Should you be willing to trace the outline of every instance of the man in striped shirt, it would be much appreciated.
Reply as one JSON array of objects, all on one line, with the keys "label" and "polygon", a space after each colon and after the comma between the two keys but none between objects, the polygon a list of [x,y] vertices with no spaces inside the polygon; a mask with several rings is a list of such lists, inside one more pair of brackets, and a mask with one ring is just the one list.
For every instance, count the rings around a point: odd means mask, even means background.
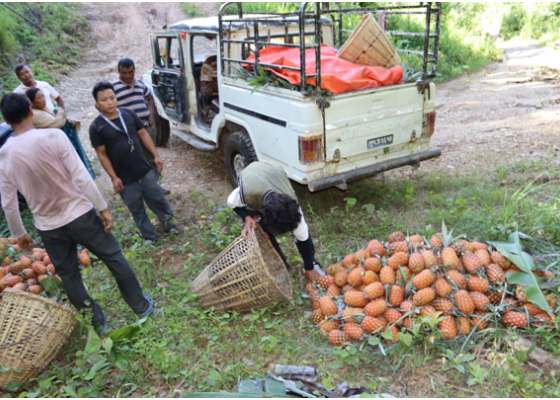
[{"label": "man in striped shirt", "polygon": [[[145,129],[154,143],[157,143],[156,138],[156,131],[154,122],[155,108],[153,98],[149,88],[140,80],[135,78],[135,66],[133,60],[126,58],[122,58],[118,63],[119,80],[112,83],[114,87],[115,93],[117,99],[118,107],[123,107],[128,108],[135,112],[136,114],[145,125]],[[153,155],[142,145],[143,152],[146,160],[158,174],[157,167],[155,163]],[[170,191],[162,188],[165,194],[169,194]]]}]

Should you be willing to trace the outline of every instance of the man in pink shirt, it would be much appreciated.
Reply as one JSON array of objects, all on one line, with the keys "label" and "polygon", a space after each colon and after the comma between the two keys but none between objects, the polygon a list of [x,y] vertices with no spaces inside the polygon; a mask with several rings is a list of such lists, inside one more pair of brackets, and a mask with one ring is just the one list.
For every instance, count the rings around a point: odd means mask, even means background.
[{"label": "man in pink shirt", "polygon": [[[115,278],[122,296],[135,313],[142,317],[152,314],[154,302],[150,296],[144,295],[137,279],[114,236],[110,233],[113,228],[113,221],[103,197],[65,134],[60,129],[33,129],[33,114],[28,98],[11,92],[2,99],[0,106],[3,118],[14,130],[14,134],[0,150],[0,189],[3,208],[12,236],[17,238],[20,249],[27,250],[33,246],[33,241],[23,225],[19,211],[17,196],[18,191],[24,196],[34,217],[35,226],[44,243],[47,252],[61,279],[70,302],[80,311],[89,308],[93,310],[93,323],[103,334],[107,329],[106,317],[101,307],[89,296],[83,283],[77,260],[77,244],[83,245],[105,263]],[[95,209],[100,211],[101,219],[97,214]]]}]

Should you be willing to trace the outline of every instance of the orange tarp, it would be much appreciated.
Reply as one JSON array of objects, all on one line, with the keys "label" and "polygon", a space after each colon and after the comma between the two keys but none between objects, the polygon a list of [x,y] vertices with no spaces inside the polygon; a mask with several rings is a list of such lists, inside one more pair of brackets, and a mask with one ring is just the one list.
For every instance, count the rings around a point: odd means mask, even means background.
[{"label": "orange tarp", "polygon": [[[335,49],[325,45],[321,45],[321,88],[334,94],[337,94],[371,88],[402,83],[403,71],[399,65],[389,69],[378,67],[358,65],[337,57]],[[260,51],[260,63],[270,64],[294,67],[300,68],[300,49],[270,46]],[[283,70],[272,68],[263,68],[295,85],[301,85],[301,74],[297,71]],[[315,75],[315,49],[308,49],[306,53],[306,75]],[[316,78],[310,78],[305,81],[316,87]],[[252,55],[246,61],[254,61],[256,55]],[[245,64],[246,68],[252,69],[252,65]]]}]

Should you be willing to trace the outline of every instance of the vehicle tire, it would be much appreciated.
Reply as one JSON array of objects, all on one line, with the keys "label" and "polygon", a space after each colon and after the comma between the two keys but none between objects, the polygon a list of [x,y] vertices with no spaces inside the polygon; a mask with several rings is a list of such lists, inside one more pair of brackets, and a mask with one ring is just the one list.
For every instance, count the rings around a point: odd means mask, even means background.
[{"label": "vehicle tire", "polygon": [[247,131],[236,131],[229,136],[225,144],[224,156],[226,165],[226,171],[231,184],[234,189],[238,186],[238,174],[246,167],[253,162],[258,160],[253,145]]},{"label": "vehicle tire", "polygon": [[158,114],[156,108],[154,117],[156,132],[156,146],[164,146],[168,143],[170,136],[170,125],[169,121],[163,118]]}]

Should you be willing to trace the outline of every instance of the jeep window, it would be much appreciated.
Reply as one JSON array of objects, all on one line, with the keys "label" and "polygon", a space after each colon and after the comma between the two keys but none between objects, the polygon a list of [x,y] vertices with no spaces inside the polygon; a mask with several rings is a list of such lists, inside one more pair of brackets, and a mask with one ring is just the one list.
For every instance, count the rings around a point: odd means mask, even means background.
[{"label": "jeep window", "polygon": [[203,63],[208,57],[217,55],[217,43],[216,36],[195,35],[192,39],[192,50],[193,63]]},{"label": "jeep window", "polygon": [[168,37],[161,37],[157,38],[157,42],[155,48],[154,68],[173,69],[180,69],[181,65],[179,46],[177,39]]}]

